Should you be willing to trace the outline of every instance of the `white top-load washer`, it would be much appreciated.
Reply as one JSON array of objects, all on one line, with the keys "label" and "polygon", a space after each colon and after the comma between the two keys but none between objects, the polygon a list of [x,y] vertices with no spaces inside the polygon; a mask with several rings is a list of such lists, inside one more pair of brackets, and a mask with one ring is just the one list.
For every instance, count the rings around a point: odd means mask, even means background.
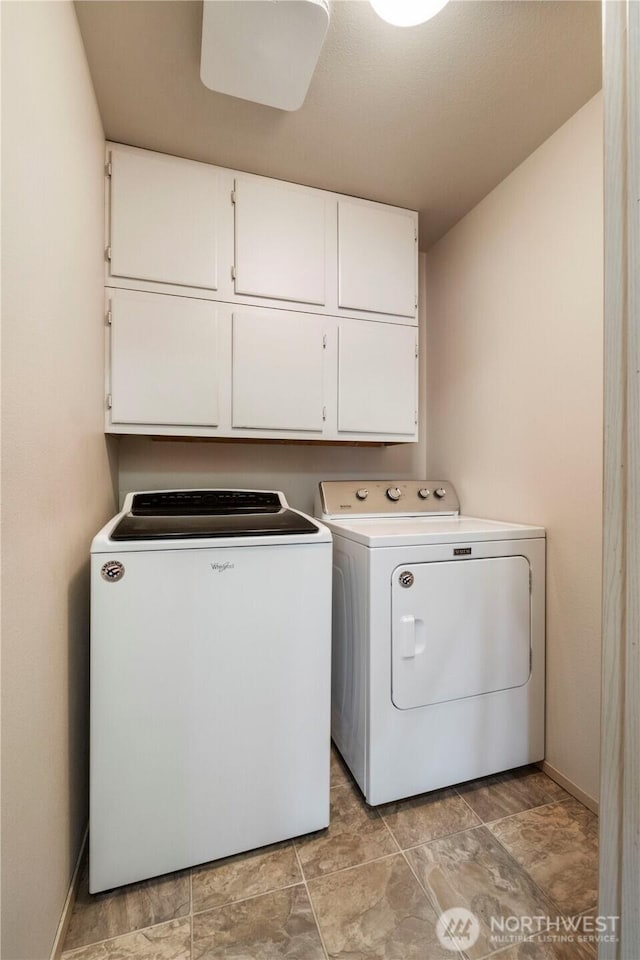
[{"label": "white top-load washer", "polygon": [[329,818],[331,537],[325,526],[288,507],[282,492],[243,490],[182,490],[127,494],[123,510],[96,535],[91,548],[91,604],[90,892],[95,892],[255,848],[328,826]]},{"label": "white top-load washer", "polygon": [[545,639],[545,530],[539,527],[460,516],[457,496],[451,484],[443,481],[322,481],[315,512],[330,529],[334,537],[333,583],[332,736],[369,803],[381,804],[540,760],[544,755]]}]

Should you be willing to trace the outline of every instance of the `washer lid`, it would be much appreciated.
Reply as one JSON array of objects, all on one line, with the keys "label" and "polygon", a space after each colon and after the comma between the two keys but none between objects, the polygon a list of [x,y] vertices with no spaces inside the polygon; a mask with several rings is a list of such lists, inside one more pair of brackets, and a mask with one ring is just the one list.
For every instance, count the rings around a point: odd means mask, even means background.
[{"label": "washer lid", "polygon": [[332,536],[324,525],[289,506],[283,493],[279,491],[208,489],[191,490],[148,491],[126,494],[122,511],[105,525],[93,539],[91,553],[121,552],[126,551],[236,547],[320,543],[330,542]]},{"label": "washer lid", "polygon": [[317,533],[318,525],[299,513],[285,507],[277,491],[226,490],[199,490],[153,491],[133,494],[129,511],[124,514],[111,533],[111,539],[117,541],[170,539],[211,538],[237,536],[243,537]]},{"label": "washer lid", "polygon": [[318,533],[318,525],[292,510],[282,508],[274,512],[212,515],[146,516],[125,515],[116,526],[111,535],[113,541],[239,537],[302,535]]},{"label": "washer lid", "polygon": [[540,538],[545,536],[544,527],[516,524],[492,520],[457,516],[442,518],[425,517],[389,518],[354,520],[323,520],[324,524],[335,534],[371,547],[388,547],[415,546],[447,543]]},{"label": "washer lid", "polygon": [[276,491],[213,488],[196,490],[170,490],[148,491],[132,493],[125,504],[132,514],[145,516],[174,515],[178,516],[193,515],[211,515],[234,514],[245,512],[274,512],[286,504],[283,495]]}]

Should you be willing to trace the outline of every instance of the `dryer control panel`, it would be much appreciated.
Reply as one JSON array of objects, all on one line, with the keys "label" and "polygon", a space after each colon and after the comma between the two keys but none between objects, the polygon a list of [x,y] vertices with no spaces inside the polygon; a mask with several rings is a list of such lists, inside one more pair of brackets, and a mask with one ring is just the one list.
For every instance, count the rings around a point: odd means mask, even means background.
[{"label": "dryer control panel", "polygon": [[316,516],[328,519],[352,517],[403,517],[438,515],[459,515],[459,503],[457,495],[451,483],[440,480],[393,480],[374,480],[324,481],[319,483],[319,494],[316,504]]}]

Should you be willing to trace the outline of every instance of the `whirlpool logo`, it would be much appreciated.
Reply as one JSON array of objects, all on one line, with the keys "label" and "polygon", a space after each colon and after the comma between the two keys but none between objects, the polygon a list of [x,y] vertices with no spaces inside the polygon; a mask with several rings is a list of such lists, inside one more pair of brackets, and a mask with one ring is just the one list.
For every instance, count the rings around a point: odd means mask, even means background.
[{"label": "whirlpool logo", "polygon": [[222,573],[230,569],[235,569],[235,564],[230,561],[225,561],[223,562],[214,562],[210,563],[211,569],[215,572]]}]

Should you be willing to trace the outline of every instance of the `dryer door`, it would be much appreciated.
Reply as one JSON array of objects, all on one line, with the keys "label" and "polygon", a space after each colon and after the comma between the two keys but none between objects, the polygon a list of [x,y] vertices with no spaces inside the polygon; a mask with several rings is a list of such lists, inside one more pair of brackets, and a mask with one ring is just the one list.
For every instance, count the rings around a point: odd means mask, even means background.
[{"label": "dryer door", "polygon": [[485,694],[523,685],[530,675],[530,581],[528,560],[521,556],[411,564],[397,567],[392,574],[392,701],[400,710]]}]

